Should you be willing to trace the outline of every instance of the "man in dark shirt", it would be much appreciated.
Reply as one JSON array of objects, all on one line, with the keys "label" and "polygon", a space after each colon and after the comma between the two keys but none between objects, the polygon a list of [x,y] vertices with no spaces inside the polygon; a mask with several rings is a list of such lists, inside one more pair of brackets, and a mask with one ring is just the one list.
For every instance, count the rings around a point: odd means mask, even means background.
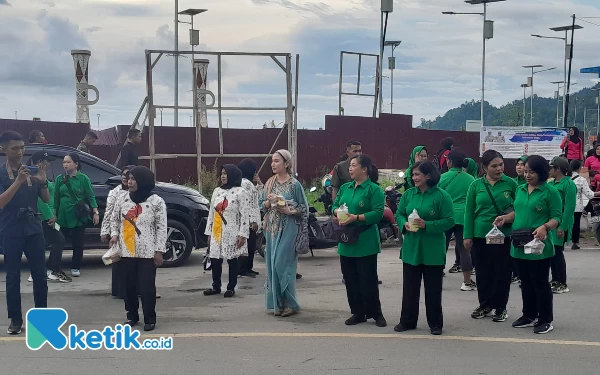
[{"label": "man in dark shirt", "polygon": [[33,281],[34,300],[36,308],[47,308],[47,277],[45,265],[45,244],[42,225],[37,207],[38,196],[47,204],[50,199],[46,175],[45,167],[30,169],[21,163],[25,147],[23,137],[16,132],[8,131],[0,135],[0,148],[6,155],[7,161],[0,169],[0,240],[3,248],[6,277],[6,296],[8,316],[12,321],[6,332],[13,335],[21,333],[23,321],[22,315],[20,289],[20,277],[21,259],[24,252],[28,261]]},{"label": "man in dark shirt", "polygon": [[335,201],[338,192],[341,186],[346,183],[352,181],[349,172],[349,168],[351,160],[354,156],[362,154],[362,147],[360,142],[352,140],[347,143],[346,155],[348,156],[346,160],[340,162],[334,167],[333,174],[331,181],[331,185],[333,189],[332,196],[333,201]]},{"label": "man in dark shirt", "polygon": [[117,164],[117,167],[122,170],[125,166],[132,165],[138,165],[138,158],[137,147],[142,141],[142,134],[140,130],[136,129],[130,129],[127,136],[127,140],[124,146],[122,147],[119,160]]},{"label": "man in dark shirt", "polygon": [[96,133],[92,131],[89,131],[86,135],[85,137],[80,143],[77,148],[77,150],[90,154],[91,154],[91,148],[97,140],[98,137]]}]

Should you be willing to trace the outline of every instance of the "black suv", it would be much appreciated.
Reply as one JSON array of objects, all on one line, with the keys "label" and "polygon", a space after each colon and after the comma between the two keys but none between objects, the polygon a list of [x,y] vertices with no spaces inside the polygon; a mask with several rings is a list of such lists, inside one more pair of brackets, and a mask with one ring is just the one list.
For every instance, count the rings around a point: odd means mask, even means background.
[{"label": "black suv", "polygon": [[[168,230],[167,251],[164,257],[164,267],[172,267],[181,265],[188,259],[193,249],[207,246],[204,233],[209,210],[209,201],[197,191],[183,186],[173,184],[157,182],[154,192],[164,199],[167,207],[168,221]],[[82,171],[90,178],[99,208],[100,216],[102,221],[109,191],[121,183],[121,171],[112,165],[94,156],[66,146],[59,145],[27,144],[25,148],[24,163],[28,161],[30,156],[37,151],[43,150],[56,159],[51,164],[47,172],[48,178],[53,181],[57,175],[64,173],[62,163],[64,156],[70,153],[78,153],[82,162]],[[85,249],[101,249],[107,246],[100,241],[100,225],[86,228]],[[4,154],[0,154],[0,163],[4,163],[6,158]],[[65,248],[71,248],[68,240]]]}]

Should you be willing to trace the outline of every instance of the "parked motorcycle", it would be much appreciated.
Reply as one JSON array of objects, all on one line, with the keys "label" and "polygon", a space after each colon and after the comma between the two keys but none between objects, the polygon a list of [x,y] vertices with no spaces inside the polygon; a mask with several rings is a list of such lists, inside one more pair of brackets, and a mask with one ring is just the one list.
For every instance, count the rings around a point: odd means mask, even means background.
[{"label": "parked motorcycle", "polygon": [[403,235],[396,222],[395,217],[402,194],[399,190],[405,185],[404,178],[404,172],[400,171],[398,175],[400,179],[395,186],[389,186],[385,188],[386,205],[383,219],[378,224],[380,235],[380,239],[382,243],[392,240],[396,240],[401,245],[403,241]]}]

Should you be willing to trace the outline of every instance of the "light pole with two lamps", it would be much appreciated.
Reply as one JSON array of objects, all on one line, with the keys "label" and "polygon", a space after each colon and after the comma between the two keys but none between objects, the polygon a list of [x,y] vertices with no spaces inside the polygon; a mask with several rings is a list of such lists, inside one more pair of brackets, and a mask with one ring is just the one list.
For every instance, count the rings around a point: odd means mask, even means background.
[{"label": "light pole with two lamps", "polygon": [[531,87],[531,103],[530,112],[531,110],[530,117],[530,127],[534,126],[533,125],[533,104],[534,92],[533,81],[534,75],[539,73],[556,69],[556,67],[543,70],[535,71],[534,70],[535,68],[539,68],[544,66],[542,65],[536,64],[538,65],[527,65],[522,67],[524,68],[531,69],[532,73],[530,77],[527,78],[529,87]]}]

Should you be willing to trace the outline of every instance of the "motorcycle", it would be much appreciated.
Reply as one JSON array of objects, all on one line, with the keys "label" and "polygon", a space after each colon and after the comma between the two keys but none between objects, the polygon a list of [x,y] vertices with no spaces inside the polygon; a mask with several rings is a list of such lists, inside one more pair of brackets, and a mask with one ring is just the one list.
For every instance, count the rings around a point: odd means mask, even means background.
[{"label": "motorcycle", "polygon": [[[314,256],[312,249],[328,249],[337,246],[338,243],[334,233],[333,219],[329,213],[325,220],[319,220],[316,216],[317,211],[312,205],[309,209],[308,227],[309,241],[309,247],[313,256]],[[331,212],[331,208],[333,203],[329,195],[329,198],[325,197],[325,202],[323,202],[323,196],[327,195],[328,191],[327,190],[314,202],[321,202],[324,203],[326,212]],[[309,192],[315,192],[318,188],[312,187]],[[327,204],[328,200],[332,202],[328,206]]]},{"label": "motorcycle", "polygon": [[395,186],[390,186],[386,187],[385,192],[386,201],[383,219],[378,224],[380,235],[380,241],[383,243],[392,240],[396,240],[401,245],[403,241],[403,235],[396,222],[395,217],[402,194],[398,190],[405,186],[405,182],[403,180],[404,176],[404,172],[400,171],[398,176],[402,182],[398,181]]}]

